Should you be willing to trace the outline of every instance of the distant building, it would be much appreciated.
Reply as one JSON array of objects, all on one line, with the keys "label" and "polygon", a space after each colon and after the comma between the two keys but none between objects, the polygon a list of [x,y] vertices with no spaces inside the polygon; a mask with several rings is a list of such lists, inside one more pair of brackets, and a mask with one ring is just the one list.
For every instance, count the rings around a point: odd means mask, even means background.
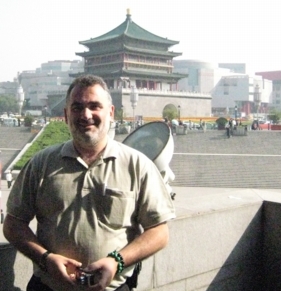
[{"label": "distant building", "polygon": [[211,94],[212,98],[212,111],[213,115],[218,116],[222,115],[226,116],[235,114],[235,106],[239,116],[246,116],[256,113],[256,104],[254,98],[254,88],[258,85],[259,87],[261,100],[259,109],[260,113],[264,114],[268,113],[270,105],[272,101],[272,82],[260,76],[250,76],[244,73],[245,69],[245,64],[237,63],[239,64],[232,63],[218,64],[196,60],[174,60],[174,71],[188,74],[188,77],[179,81],[178,86],[180,90],[186,90],[194,92],[205,92]]},{"label": "distant building", "polygon": [[218,66],[219,68],[223,68],[231,70],[230,71],[230,72],[242,74],[246,74],[246,64],[244,63],[219,63]]},{"label": "distant building", "polygon": [[235,113],[235,106],[237,106],[237,110],[240,116],[245,116],[252,115],[256,114],[257,110],[257,105],[255,101],[255,89],[257,85],[259,89],[260,104],[259,107],[259,113],[262,115],[266,115],[269,111],[269,105],[271,102],[272,82],[270,80],[262,79],[262,77],[254,76],[250,76],[246,74],[232,74],[234,75],[223,76],[213,89],[212,94],[213,98],[212,107],[213,113],[216,115],[227,115],[225,114],[234,115]]},{"label": "distant building", "polygon": [[16,97],[17,88],[18,84],[15,79],[15,81],[13,82],[0,82],[0,94],[12,95]]},{"label": "distant building", "polygon": [[277,109],[277,110],[281,110],[281,71],[269,71],[267,72],[258,72],[255,74],[261,76],[265,79],[271,80],[272,82],[272,102],[271,107]]},{"label": "distant building", "polygon": [[[51,114],[54,106],[60,101],[65,98],[66,91],[73,78],[69,76],[70,73],[74,73],[83,72],[84,66],[83,62],[77,60],[73,61],[63,60],[57,60],[51,61],[41,64],[41,67],[31,71],[24,71],[18,74],[18,82],[22,85],[25,95],[25,108],[32,110],[42,110],[46,107],[49,114]],[[51,97],[49,101],[48,95],[56,94],[56,98],[52,98]]]}]

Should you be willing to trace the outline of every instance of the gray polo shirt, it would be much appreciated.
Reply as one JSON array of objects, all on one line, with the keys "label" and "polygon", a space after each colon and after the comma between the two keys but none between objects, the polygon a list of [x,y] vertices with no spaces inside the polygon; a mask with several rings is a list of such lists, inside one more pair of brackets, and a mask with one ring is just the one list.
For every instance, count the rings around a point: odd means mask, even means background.
[{"label": "gray polo shirt", "polygon": [[[141,153],[119,142],[109,139],[104,153],[89,167],[78,155],[73,146],[72,141],[50,147],[36,154],[25,166],[16,180],[7,203],[7,210],[9,214],[28,222],[36,216],[38,222],[37,235],[40,242],[48,250],[82,262],[84,267],[101,258],[106,257],[109,252],[121,249],[131,241],[140,233],[140,225],[145,229],[171,219],[175,217],[174,207],[167,189],[159,172],[153,163]],[[121,284],[132,272],[132,267],[124,270],[121,275],[116,275],[109,290],[113,290]],[[35,271],[40,277],[40,271],[35,267]]]}]

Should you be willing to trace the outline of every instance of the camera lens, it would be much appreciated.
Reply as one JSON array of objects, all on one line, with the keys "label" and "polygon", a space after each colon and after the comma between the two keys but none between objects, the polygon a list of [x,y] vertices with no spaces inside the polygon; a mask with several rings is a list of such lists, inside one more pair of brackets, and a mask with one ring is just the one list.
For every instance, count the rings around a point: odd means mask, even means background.
[{"label": "camera lens", "polygon": [[86,285],[87,283],[86,277],[84,275],[80,275],[77,279],[78,283],[82,285]]}]

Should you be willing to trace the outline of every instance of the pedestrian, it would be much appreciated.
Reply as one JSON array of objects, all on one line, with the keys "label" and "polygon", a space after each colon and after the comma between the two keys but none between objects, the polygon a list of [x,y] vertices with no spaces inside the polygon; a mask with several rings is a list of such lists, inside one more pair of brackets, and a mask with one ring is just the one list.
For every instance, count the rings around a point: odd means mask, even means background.
[{"label": "pedestrian", "polygon": [[230,138],[230,127],[231,121],[227,121],[227,123],[225,125],[226,133],[228,138]]},{"label": "pedestrian", "polygon": [[199,124],[199,129],[203,129],[202,123],[202,119],[200,119]]},{"label": "pedestrian", "polygon": [[[19,174],[10,193],[7,203],[7,212],[3,229],[5,237],[34,263],[34,273],[27,287],[27,291],[46,290],[86,290],[107,290],[132,290],[133,286],[128,286],[126,280],[131,278],[136,264],[166,246],[169,233],[167,221],[175,217],[173,202],[160,173],[151,160],[141,153],[110,138],[107,134],[114,119],[114,106],[105,82],[98,76],[84,75],[73,80],[66,93],[65,120],[72,136],[72,140],[46,148],[33,156]],[[96,281],[92,283],[94,287],[83,286],[85,277],[84,271],[94,273]],[[36,235],[29,227],[29,223],[35,216],[38,220]]]},{"label": "pedestrian", "polygon": [[190,119],[189,121],[189,130],[193,129],[192,128],[192,123]]},{"label": "pedestrian", "polygon": [[[236,129],[237,124],[235,119],[232,119],[232,131],[233,130],[237,130]],[[232,132],[233,135],[233,131]]]},{"label": "pedestrian", "polygon": [[202,127],[204,134],[206,131],[206,124],[204,120],[202,123]]},{"label": "pedestrian", "polygon": [[7,170],[5,177],[7,181],[7,185],[9,190],[10,188],[11,187],[13,178],[12,179],[12,174],[11,170]]},{"label": "pedestrian", "polygon": [[4,214],[2,208],[1,211],[1,216],[0,221],[1,219],[1,224],[3,224],[4,220]]}]

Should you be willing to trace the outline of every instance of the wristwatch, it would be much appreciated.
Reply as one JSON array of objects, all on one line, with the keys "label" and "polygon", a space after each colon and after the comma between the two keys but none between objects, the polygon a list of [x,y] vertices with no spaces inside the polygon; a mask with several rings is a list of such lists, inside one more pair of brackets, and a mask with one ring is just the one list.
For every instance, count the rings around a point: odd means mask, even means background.
[{"label": "wristwatch", "polygon": [[41,257],[39,264],[40,269],[45,272],[47,272],[47,268],[46,264],[48,255],[52,252],[49,251],[46,251]]}]

